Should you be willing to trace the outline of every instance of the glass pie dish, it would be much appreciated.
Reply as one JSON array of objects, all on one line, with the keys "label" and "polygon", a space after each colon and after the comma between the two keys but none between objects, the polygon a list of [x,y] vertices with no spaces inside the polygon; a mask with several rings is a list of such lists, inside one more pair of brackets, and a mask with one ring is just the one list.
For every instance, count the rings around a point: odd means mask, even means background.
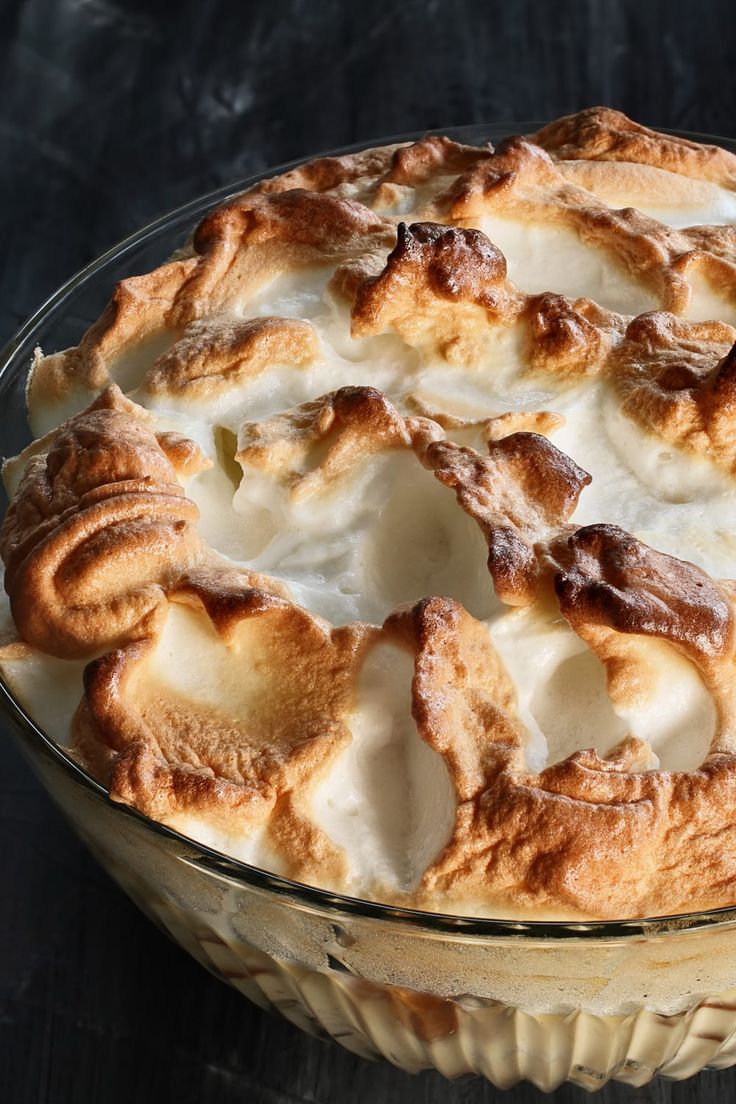
[{"label": "glass pie dish", "polygon": [[[409,1072],[432,1066],[448,1077],[474,1072],[505,1088],[525,1078],[547,1092],[566,1080],[593,1091],[610,1079],[641,1086],[657,1074],[678,1078],[736,1063],[736,908],[669,917],[608,922],[554,922],[477,919],[395,908],[314,889],[223,856],[126,807],[109,801],[105,789],[44,734],[3,685],[1,698],[5,716],[42,781],[99,861],[146,913],[201,963],[263,1008],[275,1010],[306,1031],[333,1038],[358,1055],[384,1058]],[[28,365],[36,345],[52,351],[74,344],[104,306],[116,280],[149,269],[170,256],[209,209],[283,166],[198,199],[123,242],[60,289],[11,342],[0,369],[3,451],[10,454],[26,445],[24,388]],[[478,126],[444,132],[472,145],[538,129],[537,123]]]}]

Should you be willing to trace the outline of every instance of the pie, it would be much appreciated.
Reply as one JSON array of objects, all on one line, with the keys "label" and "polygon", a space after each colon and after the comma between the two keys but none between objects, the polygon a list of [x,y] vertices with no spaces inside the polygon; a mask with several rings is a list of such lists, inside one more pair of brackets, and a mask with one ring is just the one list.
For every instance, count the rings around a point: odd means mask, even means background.
[{"label": "pie", "polygon": [[259,183],[209,213],[173,260],[118,284],[107,308],[75,348],[36,354],[26,391],[34,442],[3,469],[12,501],[0,533],[7,596],[0,670],[20,703],[120,802],[237,859],[334,892],[428,910],[485,916],[566,919],[653,916],[736,904],[736,308],[736,156],[723,149],[652,131],[609,109],[594,107],[493,147],[471,147],[440,136],[314,161]]}]

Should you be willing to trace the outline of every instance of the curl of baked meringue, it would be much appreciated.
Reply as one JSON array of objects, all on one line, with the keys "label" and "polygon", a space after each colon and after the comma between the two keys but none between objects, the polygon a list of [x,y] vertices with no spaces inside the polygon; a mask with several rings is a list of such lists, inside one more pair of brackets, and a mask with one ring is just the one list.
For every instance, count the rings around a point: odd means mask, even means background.
[{"label": "curl of baked meringue", "polygon": [[183,493],[175,469],[152,431],[113,384],[88,410],[73,418],[52,435],[46,450],[31,459],[0,531],[0,553],[6,566],[5,583],[15,621],[24,641],[48,653],[65,657],[88,655],[144,632],[163,601],[166,587],[199,558],[202,550],[196,527],[198,509]]}]

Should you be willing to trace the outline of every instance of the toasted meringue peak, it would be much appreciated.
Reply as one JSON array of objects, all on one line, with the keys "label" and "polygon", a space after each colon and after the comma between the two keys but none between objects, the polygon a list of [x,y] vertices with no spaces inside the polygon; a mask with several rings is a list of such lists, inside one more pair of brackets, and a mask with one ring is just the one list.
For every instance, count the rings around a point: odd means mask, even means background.
[{"label": "toasted meringue peak", "polygon": [[178,476],[185,478],[199,473],[212,467],[212,461],[204,456],[198,444],[180,433],[173,431],[162,431],[155,434],[157,443],[168,459]]},{"label": "toasted meringue peak", "polygon": [[577,300],[572,302],[554,292],[528,297],[526,308],[529,322],[528,345],[529,364],[532,369],[551,372],[574,379],[595,373],[603,368],[609,353],[624,326],[624,319],[601,308],[589,300]]},{"label": "toasted meringue peak", "polygon": [[315,349],[305,328],[300,331],[285,320],[277,337],[277,327],[256,323],[250,328],[218,316],[239,312],[241,305],[284,271],[342,260],[380,243],[390,247],[394,225],[358,202],[318,192],[291,190],[262,195],[247,193],[215,211],[201,223],[193,240],[195,256],[166,265],[153,273],[121,282],[99,323],[90,329],[78,348],[36,359],[29,385],[30,412],[67,399],[80,408],[89,400],[89,392],[115,382],[126,388],[140,384],[150,364],[149,382],[155,391],[196,376],[204,358],[214,357],[216,365],[208,369],[213,377],[236,370],[258,371],[259,358],[285,356],[288,362],[307,363]]},{"label": "toasted meringue peak", "polygon": [[[376,450],[412,447],[415,438],[420,441],[433,436],[432,424],[418,419],[406,419],[400,416],[384,394],[370,387],[344,387],[266,422],[246,424],[240,432],[236,458],[243,465],[266,468],[288,487],[292,497],[302,500],[324,489]],[[440,433],[439,427],[434,427],[434,432]]]},{"label": "toasted meringue peak", "polygon": [[165,392],[195,396],[199,393],[211,395],[214,388],[231,386],[241,379],[254,377],[276,363],[302,367],[313,361],[318,352],[318,340],[313,327],[308,322],[296,319],[265,317],[241,321],[225,318],[205,319],[191,323],[186,327],[181,338],[156,359],[143,381],[143,390],[153,393]]},{"label": "toasted meringue peak", "polygon": [[146,275],[125,279],[118,284],[108,306],[98,321],[87,331],[78,347],[48,356],[36,355],[28,385],[29,409],[36,422],[46,429],[36,413],[50,407],[58,409],[62,402],[77,395],[77,410],[89,403],[90,394],[100,391],[115,381],[128,387],[129,381],[120,377],[127,357],[135,363],[145,359],[146,351],[155,358],[159,344],[168,342],[169,317],[181,288],[197,266],[194,258],[170,263]]},{"label": "toasted meringue peak", "polygon": [[352,331],[355,336],[378,333],[391,326],[411,338],[422,327],[423,315],[434,313],[437,298],[488,314],[498,321],[511,321],[519,312],[524,299],[506,281],[506,262],[502,254],[481,231],[449,227],[433,223],[417,223],[410,226],[400,223],[397,244],[388,258],[385,270],[377,277],[364,283],[358,291],[352,313]]},{"label": "toasted meringue peak", "polygon": [[412,682],[412,713],[423,739],[446,759],[460,803],[472,799],[483,789],[485,779],[499,758],[516,757],[523,743],[524,735],[517,716],[515,690],[491,642],[486,628],[450,599],[432,597],[411,608],[398,610],[386,621],[385,630],[411,652],[414,658],[414,676]]},{"label": "toasted meringue peak", "polygon": [[407,404],[419,414],[430,420],[435,422],[445,430],[456,430],[479,429],[482,435],[484,443],[504,437],[516,432],[527,431],[547,436],[564,424],[564,417],[551,411],[537,410],[509,410],[499,414],[485,417],[469,418],[435,409],[425,402],[420,396],[408,395]]},{"label": "toasted meringue peak", "polygon": [[736,156],[722,148],[655,131],[633,121],[619,111],[603,107],[592,107],[556,120],[535,134],[532,140],[560,160],[596,160],[647,164],[690,177],[710,180],[736,189]]},{"label": "toasted meringue peak", "polygon": [[723,588],[695,565],[657,552],[615,526],[602,524],[583,528],[556,546],[562,569],[555,579],[555,587],[565,617],[579,625],[606,624],[620,632],[657,636],[668,640],[703,663],[709,659],[722,658],[732,650],[734,626],[731,604]]},{"label": "toasted meringue peak", "polygon": [[694,664],[713,697],[719,717],[719,730],[713,746],[722,751],[736,752],[733,675],[736,664],[733,595],[695,565],[657,552],[615,526],[603,524],[581,528],[573,535],[552,544],[552,558],[558,568],[553,582],[562,614],[606,665],[610,697],[619,702],[640,696],[650,675],[649,650],[636,638],[651,637],[671,644]]},{"label": "toasted meringue peak", "polygon": [[181,325],[205,316],[233,302],[243,303],[281,271],[339,260],[364,250],[367,244],[391,241],[394,225],[358,202],[322,193],[295,189],[263,196],[245,194],[209,214],[198,227],[193,240],[194,247],[201,260],[177,298],[175,317]]},{"label": "toasted meringue peak", "polygon": [[430,135],[417,142],[399,148],[394,152],[390,169],[384,178],[384,182],[413,186],[447,175],[456,175],[467,170],[490,154],[490,148],[480,148],[458,143],[445,136]]},{"label": "toasted meringue peak", "polygon": [[488,564],[499,598],[510,605],[524,605],[534,600],[539,569],[534,544],[545,539],[568,520],[575,508],[581,491],[590,481],[590,476],[543,436],[535,433],[518,432],[487,443],[489,456],[481,456],[473,450],[442,441],[431,443],[422,454],[423,463],[433,470],[437,479],[455,490],[459,504],[480,526],[489,547]]},{"label": "toasted meringue peak", "polygon": [[533,918],[629,917],[736,904],[736,514],[734,432],[736,345],[736,157],[722,150],[651,131],[606,108],[559,119],[535,135],[477,149],[440,136],[311,162],[258,184],[209,213],[174,261],[119,283],[104,314],[73,349],[35,354],[27,394],[35,441],[2,469],[12,503],[0,533],[10,611],[0,609],[0,671],[26,710],[124,802],[229,855],[335,891],[444,912]]},{"label": "toasted meringue peak", "polygon": [[13,617],[24,640],[42,650],[61,657],[89,654],[144,631],[163,599],[165,584],[199,557],[200,545],[196,530],[197,509],[183,494],[173,464],[144,421],[131,412],[131,405],[113,385],[87,410],[62,426],[48,444],[48,450],[31,458],[0,531],[0,552],[6,567],[5,586],[10,598]]},{"label": "toasted meringue peak", "polygon": [[612,374],[625,413],[657,436],[682,448],[710,459],[732,473],[736,470],[736,419],[734,372],[736,365],[736,329],[719,322],[690,323],[663,312],[656,312],[635,318],[627,328],[624,339],[613,355]]},{"label": "toasted meringue peak", "polygon": [[506,258],[482,231],[430,223],[399,224],[397,244],[382,269],[377,252],[338,268],[332,289],[353,301],[350,332],[357,337],[385,332],[392,327],[411,347],[430,348],[445,360],[467,366],[483,356],[493,330],[519,323],[526,331],[528,346],[528,370],[553,372],[573,378],[601,369],[617,333],[626,325],[622,318],[585,299],[571,301],[564,296],[551,293],[527,296],[507,279]]},{"label": "toasted meringue peak", "polygon": [[[734,819],[736,789],[729,783],[715,811],[705,812],[733,766],[733,758],[714,751],[699,770],[683,774],[655,769],[647,742],[627,736],[603,758],[590,749],[579,751],[535,774],[526,769],[523,752],[528,737],[519,716],[512,686],[483,627],[447,603],[432,598],[425,607],[392,619],[416,650],[413,711],[420,733],[447,758],[458,796],[455,827],[448,844],[426,871],[418,899],[434,901],[439,895],[474,903],[491,901],[503,912],[507,900],[522,901],[527,910],[573,915],[583,913],[607,917],[635,915],[648,908],[664,911],[673,899],[670,860],[676,854],[679,900],[706,906],[719,899],[723,879],[732,885],[736,874],[731,856],[718,849],[706,874],[700,865],[712,851],[702,839],[691,845],[691,816],[704,817],[730,840],[736,838]],[[657,860],[665,843],[669,852],[666,866]]]}]

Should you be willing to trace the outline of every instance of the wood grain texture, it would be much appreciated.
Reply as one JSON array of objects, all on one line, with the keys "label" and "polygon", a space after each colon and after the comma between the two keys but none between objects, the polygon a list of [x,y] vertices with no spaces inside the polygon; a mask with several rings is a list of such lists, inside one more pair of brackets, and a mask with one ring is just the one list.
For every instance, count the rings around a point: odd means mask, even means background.
[{"label": "wood grain texture", "polygon": [[[361,4],[331,0],[274,0],[149,3],[142,0],[5,0],[0,6],[0,198],[4,263],[0,275],[0,335],[7,336],[51,291],[81,265],[153,217],[208,189],[293,157],[355,141],[410,130],[493,120],[548,118],[593,103],[608,103],[647,123],[725,134],[736,132],[736,82],[732,79],[736,28],[732,0],[681,2],[658,0],[401,0]],[[311,1104],[539,1102],[548,1098],[526,1085],[504,1094],[473,1078],[450,1084],[432,1072],[411,1078],[384,1064],[367,1063],[262,1013],[205,973],[146,921],[87,856],[3,733],[0,749],[0,1101],[10,1104],[116,1104],[124,1102]],[[736,1097],[736,1073],[724,1072],[636,1091],[610,1085],[595,1098],[603,1103],[720,1104]],[[565,1087],[553,1095],[560,1102],[583,1102],[585,1093]]]}]

